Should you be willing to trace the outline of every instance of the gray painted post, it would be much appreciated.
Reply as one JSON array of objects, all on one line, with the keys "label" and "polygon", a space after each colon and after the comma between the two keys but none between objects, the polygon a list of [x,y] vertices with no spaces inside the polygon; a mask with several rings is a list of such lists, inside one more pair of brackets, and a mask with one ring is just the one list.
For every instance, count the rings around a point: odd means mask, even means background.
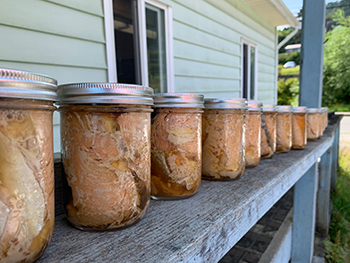
[{"label": "gray painted post", "polygon": [[338,166],[339,148],[339,139],[340,129],[339,124],[335,133],[332,147],[333,149],[332,159],[331,184],[331,191],[336,192],[337,171]]},{"label": "gray painted post", "polygon": [[321,107],[322,93],[323,60],[323,47],[325,24],[325,0],[303,0],[303,7],[302,28],[301,37],[301,51],[300,80],[299,105],[315,108]]},{"label": "gray painted post", "polygon": [[300,263],[311,262],[313,256],[314,240],[315,226],[316,194],[318,177],[316,173],[316,169],[317,165],[314,163],[311,167],[297,182],[294,187],[294,204],[292,238],[292,244],[291,263]]},{"label": "gray painted post", "polygon": [[317,195],[316,212],[316,229],[322,237],[327,237],[329,232],[330,218],[330,191],[331,187],[332,157],[332,145],[323,155],[319,164],[319,178]]}]

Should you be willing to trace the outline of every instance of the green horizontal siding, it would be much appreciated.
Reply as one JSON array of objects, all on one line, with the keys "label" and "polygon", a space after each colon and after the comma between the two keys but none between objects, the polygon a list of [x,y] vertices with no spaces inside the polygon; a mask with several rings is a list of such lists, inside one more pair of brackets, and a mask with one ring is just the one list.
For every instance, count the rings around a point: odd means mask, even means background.
[{"label": "green horizontal siding", "polygon": [[[29,1],[27,0],[1,0],[0,17],[0,24],[12,26],[30,30],[38,31],[44,33],[52,34],[92,41],[99,43],[105,43],[103,27],[104,27],[104,20],[102,16],[93,15],[63,6],[54,4],[50,2],[34,0]],[[92,1],[95,2],[102,2],[100,1]]]},{"label": "green horizontal siding", "polygon": [[[246,39],[258,45],[258,79],[258,98],[270,103],[275,101],[276,85],[276,28],[260,17],[243,2],[239,0],[235,1],[216,0],[215,5],[206,0],[195,0],[191,1],[181,0],[165,0],[164,2],[173,7],[173,19],[175,90],[180,92],[192,92],[215,95],[222,97],[235,95],[240,97],[241,85],[241,38]],[[260,86],[265,87],[267,83],[269,88],[259,96]]]},{"label": "green horizontal siding", "polygon": [[[0,52],[0,67],[23,70],[45,74],[58,80],[59,84],[74,82],[96,82],[108,80],[107,69],[107,60],[104,28],[103,5],[103,0],[30,0],[1,0],[0,17],[0,33],[1,37]],[[56,112],[54,118],[54,152],[60,151],[59,118]]]}]

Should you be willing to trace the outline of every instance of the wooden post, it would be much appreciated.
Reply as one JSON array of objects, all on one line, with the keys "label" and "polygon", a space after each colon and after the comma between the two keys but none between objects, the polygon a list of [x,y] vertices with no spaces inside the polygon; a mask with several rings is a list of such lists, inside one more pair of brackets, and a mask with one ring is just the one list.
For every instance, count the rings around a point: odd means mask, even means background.
[{"label": "wooden post", "polygon": [[337,126],[336,130],[334,137],[334,140],[332,145],[333,151],[332,155],[331,180],[331,190],[334,192],[336,192],[337,170],[338,168],[339,147],[339,139],[340,127],[338,123],[338,128]]},{"label": "wooden post", "polygon": [[316,229],[320,235],[326,238],[329,232],[330,218],[330,191],[331,187],[332,157],[332,147],[330,147],[323,155],[319,164],[319,179],[317,195],[316,212]]},{"label": "wooden post", "polygon": [[294,207],[293,218],[292,241],[292,246],[291,263],[299,263],[311,262],[313,256],[315,225],[316,196],[318,177],[316,173],[316,162],[310,168],[298,181],[294,187]]},{"label": "wooden post", "polygon": [[299,105],[313,108],[317,108],[321,106],[322,92],[323,61],[323,46],[325,26],[325,0],[303,0],[303,15],[302,19],[301,46],[300,84],[299,101]]}]

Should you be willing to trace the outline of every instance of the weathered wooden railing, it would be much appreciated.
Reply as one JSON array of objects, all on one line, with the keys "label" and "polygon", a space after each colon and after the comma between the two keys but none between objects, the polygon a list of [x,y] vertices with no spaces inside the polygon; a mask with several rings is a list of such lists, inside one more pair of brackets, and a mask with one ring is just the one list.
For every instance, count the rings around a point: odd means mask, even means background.
[{"label": "weathered wooden railing", "polygon": [[[219,182],[203,181],[198,193],[191,198],[179,201],[152,201],[146,215],[138,224],[122,230],[105,232],[85,232],[76,229],[69,224],[62,213],[60,198],[60,162],[56,163],[56,171],[57,181],[56,224],[52,241],[38,262],[179,262],[218,262],[262,216],[294,185],[294,213],[291,250],[291,255],[284,255],[288,263],[289,257],[294,262],[311,262],[315,227],[317,189],[320,184],[319,197],[318,226],[324,229],[329,223],[329,217],[323,217],[329,214],[329,209],[323,209],[323,206],[329,207],[329,190],[331,183],[330,166],[332,170],[333,185],[337,160],[334,156],[338,142],[340,116],[331,116],[329,124],[322,138],[314,142],[309,142],[304,150],[293,150],[285,154],[276,154],[272,159],[264,160],[255,168],[247,169],[242,178],[236,181]],[[320,157],[321,180],[318,184],[317,165]]]}]

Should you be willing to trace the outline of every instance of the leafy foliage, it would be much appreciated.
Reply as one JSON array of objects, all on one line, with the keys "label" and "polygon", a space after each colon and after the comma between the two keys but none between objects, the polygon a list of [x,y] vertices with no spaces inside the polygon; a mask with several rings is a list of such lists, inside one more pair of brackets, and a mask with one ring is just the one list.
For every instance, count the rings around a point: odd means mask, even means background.
[{"label": "leafy foliage", "polygon": [[288,61],[293,61],[298,65],[300,65],[300,52],[298,51],[294,51],[296,52],[288,53],[280,53],[279,56],[279,64],[284,64]]},{"label": "leafy foliage", "polygon": [[345,148],[340,152],[339,159],[339,164],[337,184],[337,192],[332,195],[333,202],[332,221],[330,227],[330,241],[325,241],[326,255],[326,262],[334,262],[345,263],[350,262],[350,164],[350,148]]},{"label": "leafy foliage", "polygon": [[298,79],[294,78],[290,78],[286,80],[285,81],[282,77],[278,82],[278,105],[288,105],[297,106],[298,102],[299,87],[299,83]]},{"label": "leafy foliage", "polygon": [[[280,48],[279,53],[285,53],[285,47],[288,45],[293,44],[297,44],[301,43],[301,31],[299,30],[285,45]],[[294,28],[290,27],[288,27],[281,30],[279,30],[278,33],[278,42],[280,42],[292,32],[294,31]]]},{"label": "leafy foliage", "polygon": [[345,12],[344,13],[345,16],[349,16],[350,14],[350,0],[343,0],[339,1],[329,2],[326,6],[326,19],[329,20],[333,20],[336,13],[338,9],[340,9]]},{"label": "leafy foliage", "polygon": [[344,12],[341,10],[337,10],[334,16],[339,25],[332,30],[326,33],[326,40],[328,39],[324,46],[324,60],[323,83],[323,104],[330,106],[339,103],[349,103],[350,99],[350,26],[350,17],[344,17]]}]

